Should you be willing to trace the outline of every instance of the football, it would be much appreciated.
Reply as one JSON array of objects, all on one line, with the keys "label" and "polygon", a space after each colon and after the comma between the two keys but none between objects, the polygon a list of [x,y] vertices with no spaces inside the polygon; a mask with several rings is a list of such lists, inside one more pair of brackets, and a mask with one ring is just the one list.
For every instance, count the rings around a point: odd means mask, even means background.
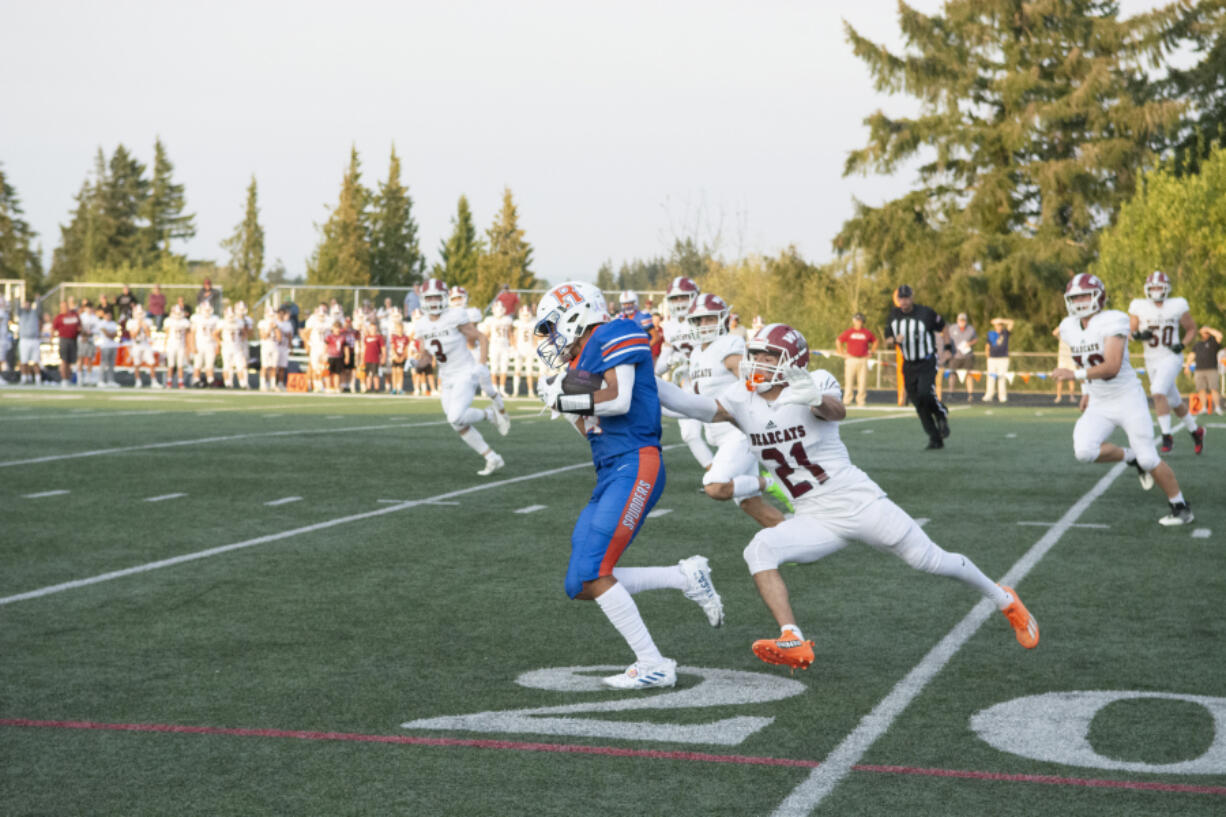
[{"label": "football", "polygon": [[604,386],[603,375],[577,369],[572,369],[565,374],[562,384],[562,394],[592,394]]}]

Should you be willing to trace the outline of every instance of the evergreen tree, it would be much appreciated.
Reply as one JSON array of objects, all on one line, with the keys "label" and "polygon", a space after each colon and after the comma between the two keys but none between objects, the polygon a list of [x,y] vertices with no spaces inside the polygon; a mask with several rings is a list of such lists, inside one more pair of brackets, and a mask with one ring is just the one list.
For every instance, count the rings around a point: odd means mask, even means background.
[{"label": "evergreen tree", "polygon": [[0,279],[23,279],[28,293],[33,293],[39,290],[42,284],[42,271],[41,254],[32,245],[36,233],[22,217],[23,212],[17,192],[8,179],[0,164]]},{"label": "evergreen tree", "polygon": [[97,242],[98,250],[94,255],[94,262],[112,267],[140,266],[152,260],[152,248],[146,243],[147,235],[140,222],[149,196],[150,182],[145,177],[145,167],[120,144],[109,159],[106,176],[99,181],[97,215],[98,229]]},{"label": "evergreen tree", "polygon": [[452,219],[452,233],[440,246],[440,263],[435,264],[431,272],[432,276],[441,279],[449,286],[463,286],[470,289],[476,284],[478,260],[483,249],[482,243],[478,237],[467,198],[461,195],[458,202],[456,215]]},{"label": "evergreen tree", "polygon": [[399,158],[392,147],[387,181],[379,186],[371,215],[371,282],[377,286],[410,286],[420,281],[425,263],[418,241],[418,226],[412,215],[412,199],[400,179],[401,168]]},{"label": "evergreen tree", "polygon": [[1156,55],[1157,41],[1145,34],[1157,25],[1154,17],[1119,19],[1115,1],[1071,0],[1023,3],[1012,0],[947,0],[940,14],[927,17],[901,1],[898,15],[908,51],[897,56],[845,26],[853,50],[868,65],[878,91],[906,92],[920,101],[920,115],[896,120],[879,111],[868,117],[869,145],[848,155],[845,172],[891,173],[903,163],[920,158],[917,188],[877,208],[859,204],[834,243],[840,251],[859,250],[883,295],[902,282],[916,286],[925,302],[943,311],[1007,312],[1051,327],[1063,313],[1063,304],[1055,297],[1071,272],[1084,271],[1095,256],[1098,234],[1133,192],[1141,169],[1154,161],[1153,140],[1179,120],[1180,105],[1156,99],[1139,65],[1143,57]]},{"label": "evergreen tree", "polygon": [[617,281],[614,274],[611,260],[606,260],[598,270],[596,278],[596,286],[604,292],[609,293],[613,292],[617,287]]},{"label": "evergreen tree", "polygon": [[1159,88],[1165,98],[1189,103],[1187,115],[1171,133],[1168,140],[1173,144],[1175,161],[1170,168],[1177,173],[1198,173],[1202,161],[1216,145],[1226,144],[1226,0],[1200,0],[1180,10],[1179,20],[1172,26],[1158,26],[1158,36],[1164,35],[1169,48],[1173,50],[1181,46],[1191,49],[1201,57],[1194,65],[1186,69],[1172,68]]},{"label": "evergreen tree", "polygon": [[254,174],[247,189],[244,219],[235,227],[231,236],[221,242],[221,246],[229,252],[230,256],[225,286],[227,293],[231,293],[231,298],[250,301],[255,292],[263,270],[264,258],[264,231],[259,221],[258,190]]},{"label": "evergreen tree", "polygon": [[87,177],[74,197],[75,205],[68,225],[60,225],[60,244],[53,252],[47,283],[54,285],[66,281],[85,280],[92,269],[102,262],[103,234],[102,188],[107,184],[108,173],[105,155],[100,147],[96,152],[92,179]]},{"label": "evergreen tree", "polygon": [[144,222],[144,248],[147,258],[160,253],[169,253],[171,240],[187,240],[195,236],[194,214],[184,214],[186,204],[183,184],[175,184],[172,178],[173,166],[159,137],[155,142],[155,152],[152,178],[141,212]]},{"label": "evergreen tree", "polygon": [[518,214],[510,188],[504,188],[502,207],[486,234],[485,251],[479,256],[477,281],[470,295],[474,304],[484,304],[492,300],[504,283],[512,289],[535,289],[538,282],[530,268],[533,250],[530,244],[524,240],[524,233],[518,224]]},{"label": "evergreen tree", "polygon": [[343,179],[338,202],[325,223],[320,229],[321,240],[308,264],[307,282],[314,285],[365,286],[371,284],[371,265],[368,208],[370,193],[361,185],[360,162],[355,146],[351,151],[350,163]]}]

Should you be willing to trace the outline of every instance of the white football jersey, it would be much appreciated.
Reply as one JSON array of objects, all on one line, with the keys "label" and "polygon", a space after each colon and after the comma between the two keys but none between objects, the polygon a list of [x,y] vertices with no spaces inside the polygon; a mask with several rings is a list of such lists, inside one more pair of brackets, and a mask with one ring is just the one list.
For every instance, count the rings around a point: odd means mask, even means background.
[{"label": "white football jersey", "polygon": [[277,321],[277,326],[281,331],[281,341],[277,344],[279,349],[289,349],[291,345],[293,334],[293,325],[291,321],[287,320]]},{"label": "white football jersey", "polygon": [[746,344],[744,339],[737,335],[726,334],[719,337],[704,348],[695,348],[691,351],[689,359],[689,382],[696,393],[712,396],[720,392],[729,385],[739,380],[739,375],[732,373],[723,362],[728,356],[737,355],[744,357],[746,353]]},{"label": "white football jersey", "polygon": [[144,319],[129,318],[125,323],[125,328],[131,340],[138,345],[148,345],[150,342],[150,326]]},{"label": "white football jersey", "polygon": [[[848,452],[839,435],[839,423],[819,419],[812,414],[809,406],[772,403],[737,383],[721,392],[718,399],[747,437],[751,447],[761,463],[772,472],[792,497],[798,514],[841,515],[852,513],[885,494],[868,476],[851,462]],[[841,389],[835,377],[825,370],[815,370],[811,376],[820,393],[841,396]]]},{"label": "white football jersey", "polygon": [[1138,328],[1142,330],[1148,329],[1152,331],[1154,336],[1151,340],[1142,342],[1147,366],[1153,366],[1149,361],[1159,361],[1175,354],[1170,348],[1173,344],[1182,341],[1183,330],[1179,327],[1182,316],[1190,310],[1185,297],[1166,298],[1161,304],[1157,304],[1146,298],[1136,298],[1131,301],[1128,312],[1139,319]]},{"label": "white football jersey", "polygon": [[191,327],[191,323],[189,319],[185,317],[176,317],[172,316],[164,321],[163,327],[166,334],[166,346],[168,349],[175,348],[182,348],[186,346],[187,334]]},{"label": "white football jersey", "polygon": [[240,345],[244,328],[243,322],[238,317],[223,318],[220,324],[221,338],[224,345],[232,347]]},{"label": "white football jersey", "polygon": [[1125,339],[1121,366],[1117,375],[1109,380],[1097,379],[1085,381],[1086,389],[1091,398],[1110,398],[1141,387],[1135,371],[1131,366],[1127,344],[1130,322],[1126,314],[1117,310],[1107,310],[1092,315],[1084,328],[1081,324],[1081,319],[1073,316],[1066,317],[1059,326],[1060,337],[1070,348],[1075,365],[1080,368],[1088,368],[1104,361],[1105,338],[1119,336]]},{"label": "white football jersey", "polygon": [[511,336],[514,320],[506,314],[500,317],[492,315],[485,319],[485,333],[489,339],[491,346],[509,347],[511,343]]},{"label": "white football jersey", "polygon": [[537,344],[535,337],[535,328],[536,322],[533,318],[515,320],[513,324],[514,332],[514,341],[516,348],[522,351],[535,351]]},{"label": "white football jersey", "polygon": [[423,342],[425,350],[434,357],[439,376],[443,378],[456,377],[467,372],[475,366],[475,360],[468,348],[467,338],[459,331],[459,326],[472,323],[467,309],[456,307],[449,308],[432,320],[430,316],[425,317],[416,328],[416,336]]},{"label": "white football jersey", "polygon": [[195,334],[195,339],[198,346],[207,346],[215,344],[214,333],[217,331],[219,323],[216,315],[210,315],[206,317],[200,313],[197,313],[192,316],[191,321],[192,328]]},{"label": "white football jersey", "polygon": [[687,322],[670,318],[662,321],[661,328],[663,341],[671,347],[675,352],[687,357],[695,346]]},{"label": "white football jersey", "polygon": [[262,318],[257,325],[257,330],[262,341],[263,342],[275,345],[275,333],[276,321],[272,318]]},{"label": "white football jersey", "polygon": [[326,313],[313,312],[307,319],[303,325],[308,343],[313,346],[320,347],[325,343],[325,339],[331,328],[331,322]]}]

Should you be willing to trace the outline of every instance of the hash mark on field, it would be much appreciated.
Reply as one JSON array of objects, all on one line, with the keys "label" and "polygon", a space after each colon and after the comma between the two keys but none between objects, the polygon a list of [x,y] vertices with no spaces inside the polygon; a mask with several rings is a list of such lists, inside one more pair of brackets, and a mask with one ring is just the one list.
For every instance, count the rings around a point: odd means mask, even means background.
[{"label": "hash mark on field", "polygon": [[1190,533],[1192,538],[1210,538],[1211,534],[1211,529],[1205,528],[1199,528],[1194,530]]},{"label": "hash mark on field", "polygon": [[864,434],[870,434],[874,433],[874,429],[866,429],[861,432]]},{"label": "hash mark on field", "polygon": [[427,505],[450,506],[459,506],[461,503],[453,501],[425,500],[421,501],[402,499],[380,499],[376,502],[386,504],[411,503]]},{"label": "hash mark on field", "polygon": [[278,506],[288,504],[302,500],[302,497],[298,496],[291,496],[262,503],[266,506]]},{"label": "hash mark on field", "polygon": [[647,518],[655,518],[671,513],[673,509],[669,509],[655,509],[651,511],[647,514]]},{"label": "hash mark on field", "polygon": [[[1070,527],[1096,529],[1109,529],[1110,525],[1098,523],[1075,523],[1067,525]],[[1045,526],[1050,527],[1059,524],[1054,522],[1032,521],[1019,521],[1015,524],[1019,526]]]},{"label": "hash mark on field", "polygon": [[25,499],[34,499],[69,494],[70,490],[61,489],[23,495]]},{"label": "hash mark on field", "polygon": [[187,496],[186,493],[179,492],[177,493],[173,493],[151,497],[144,499],[145,502],[158,502]]},{"label": "hash mark on field", "polygon": [[529,514],[548,508],[544,505],[532,505],[514,510],[513,513],[520,514]]},{"label": "hash mark on field", "polygon": [[1016,438],[1018,435],[1015,433],[1010,432],[1004,436],[1008,439]]}]

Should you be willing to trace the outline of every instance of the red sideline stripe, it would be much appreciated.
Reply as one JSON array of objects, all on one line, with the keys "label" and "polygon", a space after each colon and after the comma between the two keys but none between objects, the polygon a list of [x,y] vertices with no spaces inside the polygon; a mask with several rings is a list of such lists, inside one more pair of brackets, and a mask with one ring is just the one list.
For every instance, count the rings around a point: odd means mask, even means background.
[{"label": "red sideline stripe", "polygon": [[[412,736],[290,730],[233,728],[164,724],[128,724],[85,721],[55,721],[0,717],[0,726],[238,736],[383,743],[422,746],[545,752],[677,760],[700,762],[814,768],[821,764],[811,760],[656,750],[482,739],[435,738]],[[1226,787],[1119,780],[1093,779],[900,766],[862,764],[853,767],[854,771],[996,781],[1155,791],[1226,796]]]}]

